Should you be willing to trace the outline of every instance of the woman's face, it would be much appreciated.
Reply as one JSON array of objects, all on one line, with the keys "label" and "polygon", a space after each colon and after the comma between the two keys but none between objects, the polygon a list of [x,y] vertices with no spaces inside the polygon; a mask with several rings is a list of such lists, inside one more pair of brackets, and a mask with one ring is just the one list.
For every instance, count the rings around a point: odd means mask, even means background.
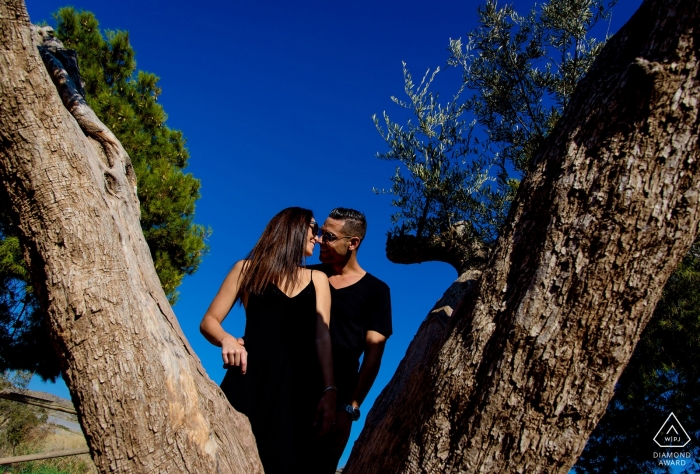
[{"label": "woman's face", "polygon": [[316,241],[317,233],[313,230],[318,228],[318,225],[313,217],[312,218],[307,230],[307,239],[305,249],[305,256],[308,257],[313,255],[314,248]]}]

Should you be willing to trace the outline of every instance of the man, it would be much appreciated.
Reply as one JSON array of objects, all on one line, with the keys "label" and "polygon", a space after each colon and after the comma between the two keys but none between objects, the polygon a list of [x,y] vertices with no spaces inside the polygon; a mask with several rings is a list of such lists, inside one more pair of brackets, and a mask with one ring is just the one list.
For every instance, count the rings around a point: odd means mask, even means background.
[{"label": "man", "polygon": [[[337,208],[332,211],[319,231],[320,255],[321,265],[314,266],[327,274],[331,288],[331,315],[330,330],[333,352],[335,382],[337,387],[338,410],[335,427],[330,434],[322,438],[321,456],[324,472],[333,473],[349,439],[352,423],[360,417],[360,408],[378,373],[386,341],[392,333],[390,291],[385,283],[363,270],[357,261],[357,253],[366,233],[366,218],[360,211],[344,208]],[[364,351],[362,363],[358,362]]]}]

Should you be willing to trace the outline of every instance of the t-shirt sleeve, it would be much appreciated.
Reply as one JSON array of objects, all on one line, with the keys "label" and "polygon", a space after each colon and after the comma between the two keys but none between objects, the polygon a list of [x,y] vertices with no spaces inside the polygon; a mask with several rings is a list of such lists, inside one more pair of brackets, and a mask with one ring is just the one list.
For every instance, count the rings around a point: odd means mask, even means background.
[{"label": "t-shirt sleeve", "polygon": [[387,338],[392,335],[392,316],[390,290],[386,284],[378,280],[376,291],[373,317],[368,329],[378,332]]}]

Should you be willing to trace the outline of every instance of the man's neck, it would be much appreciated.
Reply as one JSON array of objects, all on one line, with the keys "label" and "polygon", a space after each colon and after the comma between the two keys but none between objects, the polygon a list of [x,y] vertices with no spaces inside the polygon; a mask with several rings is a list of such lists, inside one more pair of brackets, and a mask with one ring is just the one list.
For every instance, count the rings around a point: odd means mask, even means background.
[{"label": "man's neck", "polygon": [[360,280],[367,273],[361,268],[356,258],[352,258],[345,263],[331,264],[333,270],[333,274],[329,276],[329,280],[334,288],[338,289],[350,286]]}]

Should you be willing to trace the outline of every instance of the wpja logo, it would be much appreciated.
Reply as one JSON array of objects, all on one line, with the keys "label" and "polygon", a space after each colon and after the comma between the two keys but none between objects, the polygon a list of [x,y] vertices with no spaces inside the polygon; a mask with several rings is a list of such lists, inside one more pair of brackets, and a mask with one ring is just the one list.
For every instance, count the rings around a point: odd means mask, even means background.
[{"label": "wpja logo", "polygon": [[690,437],[680,423],[673,413],[671,413],[655,436],[654,439],[658,446],[667,448],[672,447],[685,447],[690,441]]},{"label": "wpja logo", "polygon": [[[655,436],[654,440],[660,448],[684,448],[690,441],[690,437],[685,430],[674,414],[671,413]],[[668,451],[662,452],[654,451],[654,459],[658,459],[658,466],[685,466],[691,456],[691,452],[680,452]]]}]

